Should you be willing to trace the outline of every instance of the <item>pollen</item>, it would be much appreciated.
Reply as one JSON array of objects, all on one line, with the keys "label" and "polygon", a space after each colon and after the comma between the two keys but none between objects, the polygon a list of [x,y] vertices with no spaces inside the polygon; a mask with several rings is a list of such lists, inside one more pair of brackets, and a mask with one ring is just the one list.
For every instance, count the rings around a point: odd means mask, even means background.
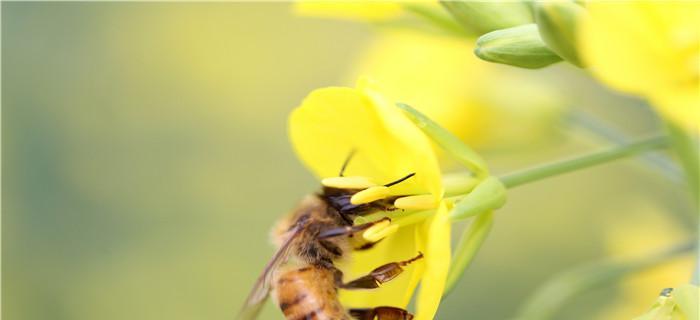
[{"label": "pollen", "polygon": [[374,186],[358,192],[351,197],[350,202],[354,205],[358,205],[368,203],[388,197],[390,194],[390,189],[385,186]]},{"label": "pollen", "polygon": [[395,200],[394,205],[396,208],[408,210],[420,210],[433,209],[437,207],[437,204],[434,195],[424,194],[426,195],[418,195],[402,197]]},{"label": "pollen", "polygon": [[379,222],[371,227],[365,231],[362,235],[365,240],[369,242],[376,242],[394,233],[398,230],[399,226],[392,224],[390,220],[385,220]]},{"label": "pollen", "polygon": [[326,178],[322,179],[321,184],[326,187],[341,189],[366,189],[377,185],[368,178],[360,176],[354,176],[352,177],[334,177]]}]

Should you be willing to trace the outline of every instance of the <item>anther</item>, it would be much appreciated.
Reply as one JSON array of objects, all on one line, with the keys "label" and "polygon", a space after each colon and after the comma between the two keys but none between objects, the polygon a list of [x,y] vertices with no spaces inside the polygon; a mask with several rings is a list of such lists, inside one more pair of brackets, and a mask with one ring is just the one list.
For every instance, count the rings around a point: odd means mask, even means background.
[{"label": "anther", "polygon": [[341,189],[364,189],[378,185],[365,177],[359,176],[355,176],[353,177],[334,177],[326,178],[322,179],[321,184],[326,187]]},{"label": "anther", "polygon": [[362,235],[365,240],[369,242],[376,242],[394,233],[398,230],[399,226],[397,225],[392,225],[390,219],[385,219],[380,221],[365,231]]},{"label": "anther", "polygon": [[374,186],[358,192],[353,195],[350,200],[351,204],[356,205],[364,204],[372,202],[378,200],[386,198],[390,195],[390,189],[385,186]]},{"label": "anther", "polygon": [[433,195],[425,194],[427,195],[420,195],[408,196],[399,198],[394,201],[394,205],[396,208],[408,210],[419,210],[432,209],[437,207],[437,204]]}]

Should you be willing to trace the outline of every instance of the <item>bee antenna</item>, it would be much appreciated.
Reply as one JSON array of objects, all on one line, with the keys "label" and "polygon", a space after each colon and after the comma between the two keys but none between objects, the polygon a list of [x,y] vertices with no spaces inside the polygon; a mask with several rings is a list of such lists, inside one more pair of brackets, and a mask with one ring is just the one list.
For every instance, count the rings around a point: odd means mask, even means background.
[{"label": "bee antenna", "polygon": [[408,179],[414,176],[415,174],[416,173],[411,173],[399,179],[384,185],[385,187],[389,187],[395,185]]},{"label": "bee antenna", "polygon": [[356,149],[352,149],[344,161],[339,173],[339,176],[342,177],[344,176],[344,172],[350,161],[356,152]]}]

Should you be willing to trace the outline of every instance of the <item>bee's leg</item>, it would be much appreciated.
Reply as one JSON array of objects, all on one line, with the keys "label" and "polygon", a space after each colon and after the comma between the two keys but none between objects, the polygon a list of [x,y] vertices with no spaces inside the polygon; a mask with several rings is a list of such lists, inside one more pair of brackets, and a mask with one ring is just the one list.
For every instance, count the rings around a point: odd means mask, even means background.
[{"label": "bee's leg", "polygon": [[402,266],[403,267],[423,257],[423,254],[419,252],[417,256],[405,261],[394,262],[383,265],[373,270],[367,275],[346,283],[339,284],[339,287],[346,289],[369,289],[378,288],[381,284],[389,281],[393,279],[403,272]]},{"label": "bee's leg", "polygon": [[391,218],[385,218],[372,222],[371,222],[354,226],[338,227],[322,230],[318,233],[317,239],[325,239],[340,236],[350,236],[355,233],[363,231],[381,222],[386,221],[391,221]]},{"label": "bee's leg", "polygon": [[379,307],[362,309],[349,309],[349,312],[352,317],[359,320],[372,320],[376,319],[381,320],[409,320],[413,319],[413,315],[405,310],[400,308],[384,306]]}]

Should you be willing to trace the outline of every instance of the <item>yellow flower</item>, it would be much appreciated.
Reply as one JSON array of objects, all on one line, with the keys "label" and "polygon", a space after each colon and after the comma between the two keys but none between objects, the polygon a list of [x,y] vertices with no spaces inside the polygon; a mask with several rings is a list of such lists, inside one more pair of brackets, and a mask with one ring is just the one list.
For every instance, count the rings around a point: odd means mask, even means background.
[{"label": "yellow flower", "polygon": [[580,49],[583,58],[593,74],[614,89],[648,98],[662,116],[688,129],[697,131],[700,121],[700,1],[624,1],[622,2],[591,2],[587,4],[588,14],[584,20],[580,29]]},{"label": "yellow flower", "polygon": [[686,284],[676,288],[668,288],[664,290],[649,310],[641,316],[633,320],[694,320],[698,319],[699,290],[697,286]]},{"label": "yellow flower", "polygon": [[538,79],[536,75],[543,71],[524,70],[482,61],[473,55],[473,42],[468,39],[430,34],[407,30],[383,30],[349,73],[349,79],[355,79],[360,76],[369,76],[381,83],[383,92],[401,98],[403,102],[422,112],[472,147],[487,147],[494,148],[524,145],[551,136],[552,122],[557,118],[565,104],[561,94]]},{"label": "yellow flower", "polygon": [[416,319],[432,319],[437,309],[445,282],[450,259],[450,229],[447,217],[449,204],[442,200],[443,190],[438,162],[430,141],[392,102],[374,90],[366,83],[360,83],[357,88],[332,87],[314,90],[290,116],[289,133],[294,148],[300,158],[317,177],[327,183],[337,182],[338,171],[351,150],[355,152],[345,171],[345,177],[355,182],[370,181],[375,184],[383,184],[415,172],[414,177],[389,188],[388,194],[400,196],[409,195],[414,197],[403,197],[405,206],[420,204],[431,209],[418,212],[408,210],[404,212],[396,211],[389,213],[393,225],[401,226],[370,250],[354,252],[346,265],[341,265],[347,280],[363,275],[382,264],[405,260],[422,251],[425,257],[404,268],[404,274],[374,290],[341,291],[341,299],[347,307],[365,308],[384,305],[405,308],[420,280],[422,288],[416,299],[417,310]]},{"label": "yellow flower", "polygon": [[[652,252],[660,252],[688,240],[689,233],[660,214],[667,213],[646,199],[638,199],[634,198],[633,205],[624,206],[628,212],[634,212],[637,219],[632,219],[628,216],[616,215],[611,214],[604,231],[607,250],[611,256],[622,258],[641,257],[647,256]],[[692,254],[684,254],[656,266],[633,273],[622,279],[619,285],[619,293],[614,302],[605,307],[599,315],[597,319],[630,319],[644,312],[645,308],[649,305],[663,288],[679,286],[687,281],[691,276],[694,264],[694,258]],[[614,209],[609,212],[615,212],[620,209]]]},{"label": "yellow flower", "polygon": [[397,195],[414,194],[433,194],[437,202],[442,195],[441,174],[430,142],[426,136],[395,107],[394,103],[368,87],[364,82],[357,88],[331,87],[316,90],[309,94],[300,107],[293,112],[290,118],[289,134],[294,148],[302,161],[320,178],[336,177],[342,164],[350,152],[356,151],[345,172],[346,176],[359,176],[368,177],[379,184],[393,181],[415,171],[415,177],[392,187],[392,193]]},{"label": "yellow flower", "polygon": [[401,14],[403,10],[400,2],[394,1],[369,0],[361,1],[354,0],[338,1],[301,0],[296,2],[294,8],[297,13],[301,15],[323,17],[327,17],[354,20],[359,20],[380,21],[393,19]]}]

